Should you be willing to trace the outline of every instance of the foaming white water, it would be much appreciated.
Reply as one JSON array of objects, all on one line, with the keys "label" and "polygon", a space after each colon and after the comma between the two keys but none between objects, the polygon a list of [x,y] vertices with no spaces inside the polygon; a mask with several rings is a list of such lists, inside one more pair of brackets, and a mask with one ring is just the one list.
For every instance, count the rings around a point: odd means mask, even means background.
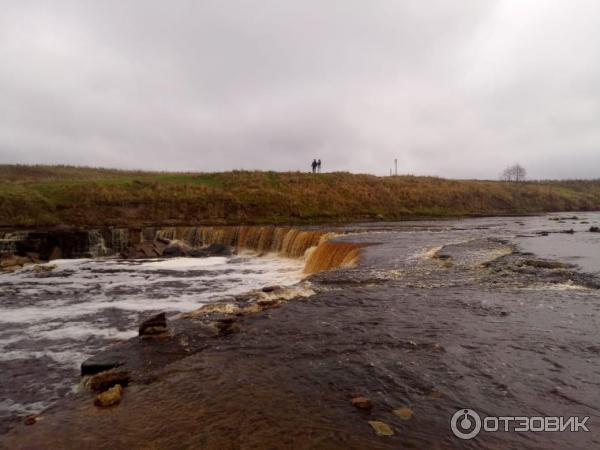
[{"label": "foaming white water", "polygon": [[[173,314],[193,310],[208,303],[269,285],[290,286],[302,280],[303,261],[266,256],[260,258],[242,255],[233,257],[185,258],[140,260],[98,259],[56,260],[44,265],[49,271],[28,267],[12,273],[0,274],[0,372],[4,374],[0,379],[0,388],[9,393],[7,402],[0,403],[0,417],[16,409],[24,414],[38,411],[76,381],[78,366],[88,357],[115,341],[132,337],[137,334],[137,325],[143,316],[162,311]],[[28,377],[18,389],[9,385],[10,380],[22,373],[28,373]]]},{"label": "foaming white water", "polygon": [[227,263],[228,258],[224,257],[193,258],[182,257],[142,263],[142,267],[146,268],[165,269],[177,270],[182,269],[188,269],[203,268],[211,266],[216,266]]}]

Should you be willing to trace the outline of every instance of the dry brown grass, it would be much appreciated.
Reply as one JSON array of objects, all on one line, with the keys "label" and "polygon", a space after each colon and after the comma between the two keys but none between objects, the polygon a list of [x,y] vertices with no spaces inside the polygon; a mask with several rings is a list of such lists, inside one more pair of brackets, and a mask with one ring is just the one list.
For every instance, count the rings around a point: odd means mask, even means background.
[{"label": "dry brown grass", "polygon": [[387,177],[345,173],[310,174],[297,172],[258,172],[194,173],[142,172],[58,166],[5,166],[0,166],[0,225],[9,227],[67,225],[83,226],[116,225],[134,226],[149,225],[321,223],[380,219],[393,220],[415,217],[443,217],[533,213],[547,211],[600,210],[600,181],[569,180],[513,184],[493,181],[459,180],[409,176]]}]

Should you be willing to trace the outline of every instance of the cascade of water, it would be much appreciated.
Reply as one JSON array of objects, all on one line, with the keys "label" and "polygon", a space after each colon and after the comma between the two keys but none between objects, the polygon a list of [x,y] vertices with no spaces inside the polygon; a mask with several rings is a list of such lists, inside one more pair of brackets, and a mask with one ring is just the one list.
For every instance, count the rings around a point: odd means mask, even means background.
[{"label": "cascade of water", "polygon": [[88,249],[90,257],[101,257],[109,255],[111,252],[107,248],[103,237],[100,231],[96,230],[90,230],[88,233]]},{"label": "cascade of water", "polygon": [[111,230],[111,250],[115,253],[119,253],[125,250],[129,244],[129,230],[125,228],[115,228]]},{"label": "cascade of water", "polygon": [[23,231],[17,231],[13,232],[0,232],[0,254],[14,254],[17,250],[17,242],[24,240],[27,238],[28,233]]},{"label": "cascade of water", "polygon": [[262,254],[272,252],[284,257],[297,258],[305,257],[306,261],[305,273],[313,273],[343,266],[351,266],[357,263],[360,249],[364,245],[348,243],[328,242],[338,234],[322,230],[304,230],[287,227],[263,226],[231,226],[217,227],[207,226],[205,227],[170,227],[157,230],[155,236],[158,238],[183,241],[194,247],[201,247],[213,244],[219,244],[234,247],[240,250],[252,250]]},{"label": "cascade of water", "polygon": [[354,267],[358,262],[360,249],[365,246],[364,244],[323,241],[308,255],[305,267],[304,272],[310,274],[324,271],[340,267]]}]

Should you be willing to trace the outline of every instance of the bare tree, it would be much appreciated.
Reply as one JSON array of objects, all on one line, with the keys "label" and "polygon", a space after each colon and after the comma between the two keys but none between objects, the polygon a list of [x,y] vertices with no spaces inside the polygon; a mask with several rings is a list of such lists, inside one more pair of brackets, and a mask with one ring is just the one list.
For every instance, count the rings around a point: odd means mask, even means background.
[{"label": "bare tree", "polygon": [[515,165],[508,167],[502,172],[501,176],[501,180],[509,182],[520,182],[525,181],[526,175],[526,169],[519,164],[515,164]]}]

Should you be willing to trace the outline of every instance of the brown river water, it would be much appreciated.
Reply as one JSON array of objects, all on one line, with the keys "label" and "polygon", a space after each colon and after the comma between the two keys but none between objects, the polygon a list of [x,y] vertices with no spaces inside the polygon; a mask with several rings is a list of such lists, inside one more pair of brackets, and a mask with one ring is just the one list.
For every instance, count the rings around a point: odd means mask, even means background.
[{"label": "brown river water", "polygon": [[[599,213],[560,214],[531,217],[470,219],[464,220],[351,225],[344,228],[351,233],[335,240],[363,244],[359,266],[317,273],[302,284],[315,295],[293,299],[252,314],[221,314],[171,319],[172,337],[165,341],[143,342],[135,338],[122,344],[119,356],[134,375],[119,405],[101,410],[93,405],[93,395],[84,389],[66,396],[41,413],[35,425],[16,424],[0,437],[0,448],[51,448],[366,449],[409,448],[524,449],[600,449],[600,234],[586,231],[600,222]],[[452,433],[451,419],[457,410],[474,409],[481,418],[507,416],[587,416],[587,431],[550,432],[482,431],[473,439],[461,440]],[[231,333],[212,333],[210,324],[228,317],[236,323]],[[381,420],[393,430],[392,436],[377,436],[370,423]],[[355,396],[368,396],[373,406],[369,411],[356,408],[350,402]],[[393,411],[408,407],[413,415],[400,417]],[[96,357],[110,359],[112,349]]]}]

